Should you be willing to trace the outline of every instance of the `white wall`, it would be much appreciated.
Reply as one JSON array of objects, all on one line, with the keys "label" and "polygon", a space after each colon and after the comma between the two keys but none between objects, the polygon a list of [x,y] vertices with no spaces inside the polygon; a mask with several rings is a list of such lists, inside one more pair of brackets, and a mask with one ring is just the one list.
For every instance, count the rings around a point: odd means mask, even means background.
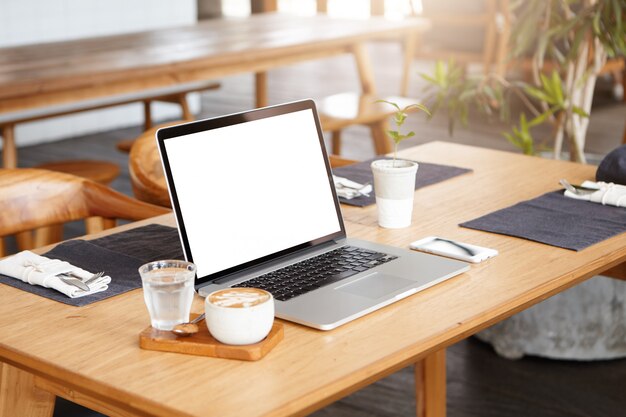
[{"label": "white wall", "polygon": [[[0,47],[24,45],[123,33],[194,24],[197,18],[196,0],[0,0]],[[132,104],[103,110],[93,111],[17,125],[16,132],[17,144],[21,146],[75,136],[83,134],[142,124],[144,119],[141,104]],[[159,119],[180,117],[180,110],[176,105],[156,103],[153,107],[153,118]],[[199,111],[200,103],[198,95],[189,98],[193,112]]]}]

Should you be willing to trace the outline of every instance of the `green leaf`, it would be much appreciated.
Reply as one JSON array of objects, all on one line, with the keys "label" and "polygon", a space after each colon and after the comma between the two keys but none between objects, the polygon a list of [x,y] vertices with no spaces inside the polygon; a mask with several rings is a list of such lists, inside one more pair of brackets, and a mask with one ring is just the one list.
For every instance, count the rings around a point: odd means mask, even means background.
[{"label": "green leaf", "polygon": [[495,99],[495,95],[494,91],[490,86],[486,85],[485,85],[483,89],[484,94],[488,96],[490,98]]},{"label": "green leaf", "polygon": [[562,81],[560,76],[556,70],[552,71],[552,76],[551,80],[553,96],[556,100],[556,104],[564,105],[564,97],[562,87]]},{"label": "green leaf", "polygon": [[411,109],[416,108],[424,112],[428,115],[431,116],[431,112],[430,111],[425,105],[419,103],[415,103],[413,104],[408,105],[401,111],[405,112]]},{"label": "green leaf", "polygon": [[403,111],[399,111],[394,114],[394,120],[397,126],[399,127],[403,125],[407,117],[407,114],[402,112]]},{"label": "green leaf", "polygon": [[424,73],[420,73],[419,75],[425,80],[430,83],[435,85],[439,85],[439,84],[436,79]]},{"label": "green leaf", "polygon": [[523,113],[521,113],[520,118],[520,123],[521,133],[529,131],[528,130],[528,125],[526,117],[527,116]]},{"label": "green leaf", "polygon": [[573,106],[572,109],[572,111],[582,117],[586,118],[590,117],[588,116],[590,115],[581,108],[577,106]]},{"label": "green leaf", "polygon": [[466,101],[472,99],[475,94],[476,94],[477,90],[475,89],[469,89],[467,90],[462,92],[458,97],[459,101]]},{"label": "green leaf", "polygon": [[391,105],[397,109],[399,112],[400,110],[400,109],[399,105],[395,103],[390,101],[384,100],[380,99],[382,100],[377,100],[374,102],[379,103],[385,103]]},{"label": "green leaf", "polygon": [[546,111],[533,119],[528,123],[530,128],[541,124],[545,122],[553,113],[550,111]]},{"label": "green leaf", "polygon": [[574,60],[580,53],[581,44],[583,40],[587,34],[587,30],[589,25],[586,26],[577,30],[574,39],[571,43],[569,52],[567,55],[567,60]]},{"label": "green leaf", "polygon": [[398,131],[388,130],[387,133],[394,141],[396,141],[400,135]]},{"label": "green leaf", "polygon": [[543,91],[533,87],[528,86],[524,90],[527,94],[541,101],[542,101],[546,102],[550,104],[555,104],[554,99],[547,94]]},{"label": "green leaf", "polygon": [[622,34],[622,38],[623,38],[623,34],[622,13],[622,8],[624,5],[620,5],[620,2],[617,0],[613,0],[612,3],[614,11],[614,17],[616,24],[617,33]]},{"label": "green leaf", "polygon": [[437,61],[435,65],[435,72],[434,77],[437,82],[437,84],[443,87],[446,86],[446,82],[445,77],[446,79],[444,65],[442,61]]},{"label": "green leaf", "polygon": [[599,13],[598,13],[594,15],[592,23],[594,32],[596,35],[600,35],[601,34],[600,23],[601,14]]},{"label": "green leaf", "polygon": [[548,76],[542,73],[540,73],[540,77],[541,85],[546,92],[550,97],[552,97],[554,93],[552,89],[552,85],[551,81],[548,77]]},{"label": "green leaf", "polygon": [[509,133],[505,132],[503,132],[503,134],[508,141],[516,147],[520,148],[522,147],[520,142],[517,140],[515,136]]}]

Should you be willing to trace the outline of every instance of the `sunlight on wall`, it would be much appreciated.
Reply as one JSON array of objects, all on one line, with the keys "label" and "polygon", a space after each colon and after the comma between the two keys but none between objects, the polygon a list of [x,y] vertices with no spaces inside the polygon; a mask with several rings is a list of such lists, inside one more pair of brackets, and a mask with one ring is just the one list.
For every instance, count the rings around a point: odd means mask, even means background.
[{"label": "sunlight on wall", "polygon": [[422,4],[421,0],[385,0],[384,4],[385,10],[385,17],[391,19],[400,19],[405,17],[411,15],[411,2],[416,14],[420,14],[422,11]]},{"label": "sunlight on wall", "polygon": [[[370,0],[328,0],[328,16],[335,17],[365,19],[370,17]],[[421,13],[422,9],[421,0],[385,0],[385,17],[392,19],[399,19],[411,14],[411,1],[417,14]],[[311,16],[317,13],[317,0],[278,0],[278,10],[281,12],[304,16]],[[224,16],[246,16],[250,14],[250,0],[222,0],[222,8]]]},{"label": "sunlight on wall", "polygon": [[278,10],[282,12],[302,16],[314,16],[317,12],[317,7],[316,0],[278,0]]},{"label": "sunlight on wall", "polygon": [[332,17],[354,18],[363,19],[370,17],[370,0],[328,0],[328,15]]},{"label": "sunlight on wall", "polygon": [[231,17],[237,17],[246,16],[250,15],[251,11],[250,4],[250,0],[222,0],[222,12],[224,16]]}]

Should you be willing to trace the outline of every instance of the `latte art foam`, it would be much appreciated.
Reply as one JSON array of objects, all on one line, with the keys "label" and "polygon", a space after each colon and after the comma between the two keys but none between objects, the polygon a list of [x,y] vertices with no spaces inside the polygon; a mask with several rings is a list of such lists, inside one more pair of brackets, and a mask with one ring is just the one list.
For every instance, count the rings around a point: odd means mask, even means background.
[{"label": "latte art foam", "polygon": [[229,288],[214,293],[209,296],[209,302],[215,306],[233,308],[246,308],[262,304],[270,299],[270,295],[263,290],[252,288]]}]

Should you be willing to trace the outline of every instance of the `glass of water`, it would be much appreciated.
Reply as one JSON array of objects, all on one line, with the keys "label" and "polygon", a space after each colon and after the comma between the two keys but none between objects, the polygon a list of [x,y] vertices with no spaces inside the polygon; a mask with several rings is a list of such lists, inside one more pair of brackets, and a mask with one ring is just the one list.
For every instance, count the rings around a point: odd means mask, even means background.
[{"label": "glass of water", "polygon": [[142,281],[145,302],[147,306],[151,320],[151,326],[156,329],[163,330],[172,330],[175,325],[188,322],[194,294],[194,279],[197,267],[192,263],[180,260],[159,260],[142,265],[139,270]]}]

